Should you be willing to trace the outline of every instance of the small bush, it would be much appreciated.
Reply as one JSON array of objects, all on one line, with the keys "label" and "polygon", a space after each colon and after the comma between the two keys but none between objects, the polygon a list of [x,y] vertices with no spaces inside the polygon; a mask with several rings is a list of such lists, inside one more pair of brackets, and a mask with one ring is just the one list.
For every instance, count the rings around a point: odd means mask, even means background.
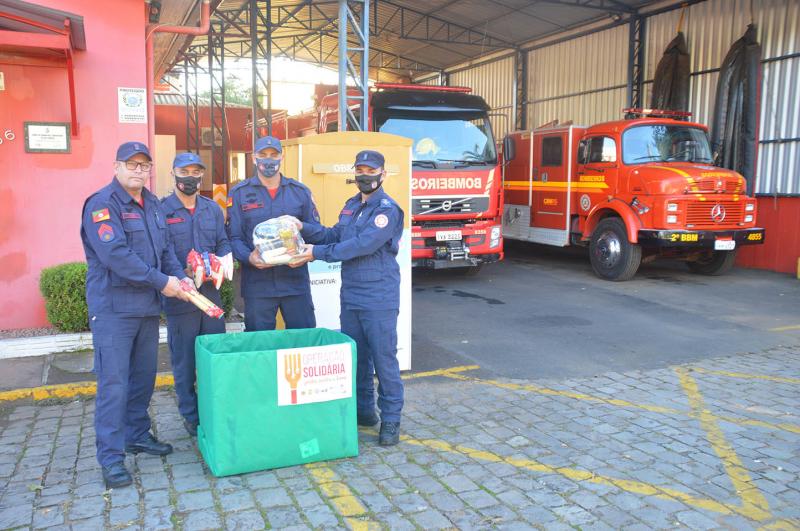
[{"label": "small bush", "polygon": [[87,264],[77,262],[75,263],[67,263],[43,269],[40,276],[39,287],[46,303],[45,307],[48,321],[60,331],[69,332],[75,332],[88,330],[88,311],[85,297]]},{"label": "small bush", "polygon": [[220,288],[220,293],[222,305],[226,317],[229,317],[233,308],[235,295],[234,290],[233,282],[225,280]]}]

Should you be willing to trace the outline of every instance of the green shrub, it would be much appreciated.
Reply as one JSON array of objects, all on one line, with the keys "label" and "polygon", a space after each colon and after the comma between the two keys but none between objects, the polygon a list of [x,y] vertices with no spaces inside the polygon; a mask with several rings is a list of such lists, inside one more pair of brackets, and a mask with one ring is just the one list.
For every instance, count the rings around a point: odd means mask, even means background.
[{"label": "green shrub", "polygon": [[220,293],[222,304],[222,308],[224,311],[226,317],[229,317],[232,310],[233,310],[234,300],[235,295],[234,290],[233,282],[225,280],[220,288]]},{"label": "green shrub", "polygon": [[78,262],[74,263],[67,263],[43,269],[40,276],[39,287],[46,303],[45,307],[48,321],[59,330],[66,332],[75,332],[88,330],[88,311],[85,296],[87,265],[83,263]]}]

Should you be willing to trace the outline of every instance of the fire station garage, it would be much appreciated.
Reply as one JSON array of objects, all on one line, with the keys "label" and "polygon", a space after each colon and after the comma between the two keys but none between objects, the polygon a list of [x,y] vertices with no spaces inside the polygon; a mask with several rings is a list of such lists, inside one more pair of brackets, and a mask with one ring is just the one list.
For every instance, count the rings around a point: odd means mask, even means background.
[{"label": "fire station garage", "polygon": [[[800,98],[800,3],[795,0],[161,0],[0,0],[0,282],[0,529],[64,527],[91,529],[353,528],[364,529],[800,529]],[[156,387],[150,407],[154,434],[175,447],[168,457],[129,455],[124,462],[135,478],[131,488],[103,490],[95,457],[95,359],[84,295],[87,278],[79,221],[87,198],[111,180],[117,146],[128,141],[148,145],[154,161],[145,186],[162,199],[178,188],[170,171],[175,155],[191,151],[205,168],[198,190],[226,213],[234,186],[257,174],[251,157],[259,137],[274,136],[284,143],[283,175],[304,164],[301,144],[349,131],[389,133],[410,153],[405,211],[408,272],[403,373],[402,437],[397,447],[379,447],[377,429],[352,425],[358,456],[315,463],[321,439],[301,443],[299,465],[216,478],[196,440],[182,428],[165,319],[161,322]],[[223,284],[227,333],[245,333],[240,268]],[[307,108],[291,108],[279,100],[280,86],[311,85]],[[351,197],[353,167],[306,160],[332,171]],[[284,76],[280,63],[315,67]]]}]

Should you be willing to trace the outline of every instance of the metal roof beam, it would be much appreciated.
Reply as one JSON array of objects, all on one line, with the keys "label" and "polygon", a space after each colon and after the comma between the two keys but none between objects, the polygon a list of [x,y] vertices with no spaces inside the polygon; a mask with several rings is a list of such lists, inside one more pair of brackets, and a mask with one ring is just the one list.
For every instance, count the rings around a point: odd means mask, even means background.
[{"label": "metal roof beam", "polygon": [[627,14],[633,14],[638,11],[634,8],[616,0],[536,0],[541,3],[560,5],[569,7],[587,9],[603,11],[608,13]]},{"label": "metal roof beam", "polygon": [[[477,31],[472,28],[451,22],[439,17],[410,8],[396,4],[389,0],[375,1],[375,9],[380,11],[381,15],[388,18],[385,24],[373,30],[377,36],[386,31],[389,24],[399,16],[400,20],[400,38],[428,42],[435,42],[451,44],[463,44],[497,49],[516,48],[515,44],[509,41],[489,35],[484,32]],[[389,15],[386,14],[387,9],[391,10]]]}]

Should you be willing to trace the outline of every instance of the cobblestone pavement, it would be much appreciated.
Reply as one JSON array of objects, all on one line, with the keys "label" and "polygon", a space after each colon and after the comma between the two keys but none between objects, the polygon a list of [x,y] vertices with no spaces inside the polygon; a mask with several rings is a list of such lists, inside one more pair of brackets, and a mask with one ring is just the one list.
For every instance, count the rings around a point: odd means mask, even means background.
[{"label": "cobblestone pavement", "polygon": [[389,449],[377,446],[375,429],[361,431],[358,458],[215,479],[203,463],[194,442],[183,430],[171,389],[157,390],[152,407],[158,437],[174,444],[177,451],[163,459],[142,455],[127,460],[136,477],[135,487],[104,492],[94,455],[93,400],[6,402],[0,418],[0,528],[143,529],[306,529],[310,528],[473,529],[640,529],[661,528],[796,529],[800,524],[800,351],[782,348],[765,352],[705,361],[695,365],[556,381],[488,380],[476,366],[407,375],[407,396],[401,445]]}]

